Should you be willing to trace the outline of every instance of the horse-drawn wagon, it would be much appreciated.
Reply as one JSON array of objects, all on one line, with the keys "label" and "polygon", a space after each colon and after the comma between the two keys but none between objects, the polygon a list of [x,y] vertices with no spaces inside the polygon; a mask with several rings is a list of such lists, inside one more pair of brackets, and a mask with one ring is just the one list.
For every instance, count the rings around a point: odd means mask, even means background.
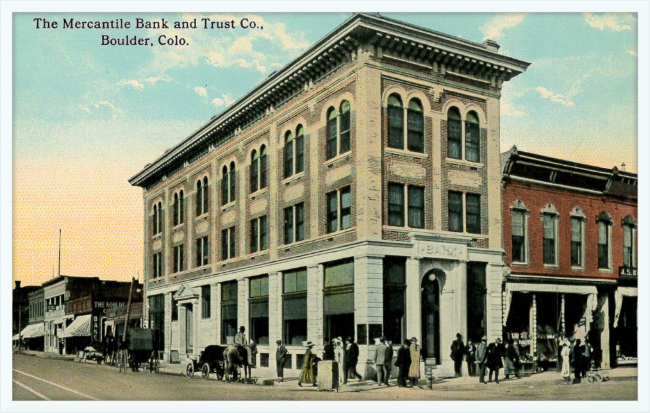
[{"label": "horse-drawn wagon", "polygon": [[206,381],[212,373],[216,373],[217,379],[222,381],[225,370],[225,365],[224,354],[227,348],[228,347],[217,345],[209,345],[201,352],[198,358],[191,359],[186,368],[186,376],[190,378],[193,376],[195,371],[200,370],[201,372],[201,377]]},{"label": "horse-drawn wagon", "polygon": [[160,363],[160,359],[156,344],[156,331],[151,329],[137,328],[131,328],[128,333],[126,342],[121,344],[117,359],[120,373],[125,373],[130,365],[136,371],[141,363],[148,363],[150,372],[159,372]]}]

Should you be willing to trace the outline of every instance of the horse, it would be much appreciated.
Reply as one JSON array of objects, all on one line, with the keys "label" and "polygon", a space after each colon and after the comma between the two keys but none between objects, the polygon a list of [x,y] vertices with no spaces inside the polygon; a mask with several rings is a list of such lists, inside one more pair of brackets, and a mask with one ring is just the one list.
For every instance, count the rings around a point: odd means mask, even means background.
[{"label": "horse", "polygon": [[244,377],[247,381],[251,379],[251,367],[248,360],[248,352],[246,348],[238,345],[234,345],[226,348],[223,353],[225,366],[225,372],[226,380],[230,380],[230,373],[237,382],[237,368],[241,365],[244,369]]}]

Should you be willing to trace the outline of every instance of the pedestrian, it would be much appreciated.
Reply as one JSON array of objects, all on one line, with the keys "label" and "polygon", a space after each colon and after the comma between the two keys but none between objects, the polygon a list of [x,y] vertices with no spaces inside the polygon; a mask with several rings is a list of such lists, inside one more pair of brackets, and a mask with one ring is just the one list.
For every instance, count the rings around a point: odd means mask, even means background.
[{"label": "pedestrian", "polygon": [[338,364],[339,374],[339,381],[343,383],[344,369],[344,363],[343,365],[344,357],[344,353],[345,353],[343,341],[339,336],[335,341],[335,350],[334,348],[335,359]]},{"label": "pedestrian", "polygon": [[411,387],[415,386],[419,387],[420,371],[421,352],[421,348],[418,343],[418,341],[414,336],[410,340],[411,344],[410,349],[411,360],[411,364],[408,375],[410,381]]},{"label": "pedestrian", "polygon": [[586,342],[583,347],[584,347],[583,353],[582,356],[582,366],[581,370],[582,374],[582,378],[586,378],[587,376],[587,372],[592,369],[591,368],[591,360],[592,350],[589,342]]},{"label": "pedestrian", "polygon": [[322,359],[325,360],[333,360],[335,359],[334,352],[334,346],[331,341],[327,338],[325,338],[324,341],[324,346],[322,355],[323,355]]},{"label": "pedestrian", "polygon": [[375,364],[377,372],[377,382],[380,387],[382,383],[388,386],[389,371],[391,360],[388,355],[388,349],[385,338],[383,336],[377,339],[379,342],[375,349]]},{"label": "pedestrian", "polygon": [[256,368],[257,354],[258,353],[257,349],[257,345],[253,339],[251,339],[249,343],[250,352],[251,356],[249,362],[249,366],[252,368]]},{"label": "pedestrian", "polygon": [[565,381],[566,382],[570,382],[570,353],[571,353],[570,349],[570,345],[568,340],[564,339],[559,342],[562,346],[561,352],[562,362],[562,375]]},{"label": "pedestrian", "polygon": [[511,340],[507,340],[505,346],[505,369],[504,373],[507,380],[510,374],[514,374],[516,378],[519,378],[519,356],[514,344]]},{"label": "pedestrian", "polygon": [[465,352],[465,348],[464,344],[462,340],[462,336],[459,332],[456,335],[456,340],[454,340],[450,346],[451,352],[450,356],[454,362],[455,377],[462,377],[462,366],[463,356]]},{"label": "pedestrian", "polygon": [[354,341],[349,335],[346,341],[346,345],[344,357],[344,384],[347,384],[347,380],[350,374],[354,375],[360,381],[362,380],[362,376],[356,371],[356,366],[358,361],[359,351],[358,345]]},{"label": "pedestrian", "polygon": [[494,372],[495,382],[499,385],[499,380],[498,378],[500,369],[503,368],[503,347],[500,338],[497,338],[495,342],[490,344],[488,347],[488,368],[490,369],[489,376],[489,382],[492,382],[492,377]]},{"label": "pedestrian", "polygon": [[283,382],[283,375],[284,367],[288,354],[287,348],[283,345],[281,340],[277,340],[276,343],[277,347],[276,354],[276,361],[277,375],[280,382]]},{"label": "pedestrian", "polygon": [[471,378],[476,376],[476,366],[475,362],[476,358],[476,347],[473,343],[472,340],[468,340],[468,343],[465,349],[465,353],[466,361],[468,369],[468,374]]},{"label": "pedestrian", "polygon": [[579,339],[575,339],[571,354],[571,359],[573,364],[574,374],[574,383],[580,383],[582,375],[581,373],[582,361],[582,357],[581,340]]},{"label": "pedestrian", "polygon": [[305,345],[306,349],[303,367],[302,366],[301,374],[298,381],[298,385],[302,388],[302,383],[312,383],[313,386],[317,386],[316,385],[314,370],[314,359],[312,349],[315,345],[309,340]]},{"label": "pedestrian", "polygon": [[481,342],[477,348],[476,355],[476,362],[479,366],[480,376],[479,383],[488,384],[484,381],[487,366],[488,356],[487,336],[483,336]]},{"label": "pedestrian", "polygon": [[394,353],[392,345],[392,341],[388,340],[386,340],[387,352],[387,358],[389,362],[388,362],[387,366],[388,372],[388,376],[387,381],[390,379],[392,368],[393,363],[392,362]]},{"label": "pedestrian", "polygon": [[410,347],[411,343],[406,338],[397,352],[397,356],[395,366],[398,367],[398,377],[397,382],[400,387],[407,387],[407,378],[411,363]]}]

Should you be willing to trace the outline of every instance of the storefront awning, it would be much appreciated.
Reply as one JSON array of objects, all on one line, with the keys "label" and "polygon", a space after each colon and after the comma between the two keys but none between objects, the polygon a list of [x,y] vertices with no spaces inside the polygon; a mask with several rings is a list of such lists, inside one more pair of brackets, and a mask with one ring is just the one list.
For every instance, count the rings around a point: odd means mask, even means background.
[{"label": "storefront awning", "polygon": [[24,339],[28,338],[32,338],[41,337],[45,335],[44,323],[40,323],[36,324],[29,325],[24,329],[22,330],[21,334]]},{"label": "storefront awning", "polygon": [[575,294],[588,295],[588,303],[587,308],[588,316],[588,321],[591,322],[591,314],[597,305],[597,290],[596,286],[590,285],[577,285],[555,284],[514,283],[506,283],[504,295],[504,310],[503,325],[505,326],[507,322],[509,314],[510,306],[512,299],[512,293],[516,292],[521,293],[552,293]]},{"label": "storefront awning", "polygon": [[12,341],[18,340],[20,337],[20,336],[21,335],[17,334],[12,337]]},{"label": "storefront awning", "polygon": [[83,336],[91,336],[91,330],[90,326],[91,320],[91,315],[89,314],[87,315],[83,315],[78,317],[68,326],[60,337],[65,338]]},{"label": "storefront awning", "polygon": [[614,296],[615,302],[615,314],[613,322],[613,328],[617,328],[620,315],[622,307],[623,298],[624,296],[631,297],[638,297],[638,287],[625,287],[619,286],[615,292]]}]

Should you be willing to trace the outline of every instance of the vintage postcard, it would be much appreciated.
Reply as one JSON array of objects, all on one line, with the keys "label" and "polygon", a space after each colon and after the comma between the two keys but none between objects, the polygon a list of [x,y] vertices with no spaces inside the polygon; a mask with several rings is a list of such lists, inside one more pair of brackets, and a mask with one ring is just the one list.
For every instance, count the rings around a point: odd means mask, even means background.
[{"label": "vintage postcard", "polygon": [[[118,408],[92,401],[148,401],[160,411],[184,406],[161,402],[230,401],[225,410],[249,410],[253,401],[597,401],[590,411],[614,408],[612,402],[648,402],[637,386],[647,337],[642,331],[639,231],[639,122],[648,123],[639,108],[640,57],[647,69],[647,49],[640,48],[640,30],[648,16],[635,11],[547,13],[537,12],[437,13],[433,8],[358,12],[298,9],[225,11],[223,4],[202,3],[203,12],[115,10],[55,11],[22,10],[2,13],[11,36],[10,97],[10,135],[3,134],[3,147],[9,147],[12,193],[11,278],[3,277],[3,292],[11,285],[12,337],[2,368],[11,368],[10,407],[49,410],[47,401],[84,401],[91,410]],[[418,404],[409,410],[436,410],[435,404]],[[398,404],[377,405],[376,411],[401,409]],[[225,409],[205,402],[199,409]],[[325,403],[316,409],[338,409]]]}]

